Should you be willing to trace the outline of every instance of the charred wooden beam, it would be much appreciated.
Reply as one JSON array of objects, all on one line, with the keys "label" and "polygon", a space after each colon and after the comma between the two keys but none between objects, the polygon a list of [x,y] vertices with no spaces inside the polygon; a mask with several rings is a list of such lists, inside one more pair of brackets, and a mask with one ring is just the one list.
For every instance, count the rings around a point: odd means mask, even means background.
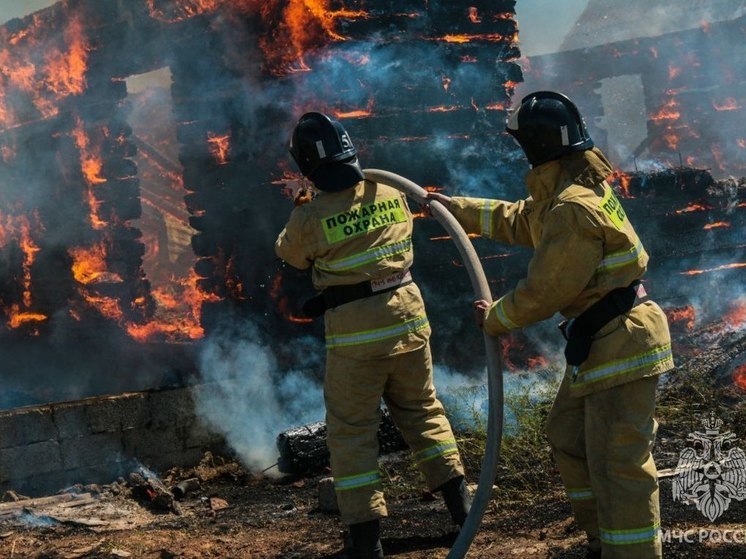
[{"label": "charred wooden beam", "polygon": [[[327,428],[325,422],[317,422],[286,431],[278,435],[276,442],[280,454],[278,460],[278,469],[284,474],[308,475],[321,472],[329,466],[329,453],[326,443]],[[379,453],[383,455],[408,448],[400,432],[394,423],[388,411],[383,408],[381,422],[378,433]]]}]

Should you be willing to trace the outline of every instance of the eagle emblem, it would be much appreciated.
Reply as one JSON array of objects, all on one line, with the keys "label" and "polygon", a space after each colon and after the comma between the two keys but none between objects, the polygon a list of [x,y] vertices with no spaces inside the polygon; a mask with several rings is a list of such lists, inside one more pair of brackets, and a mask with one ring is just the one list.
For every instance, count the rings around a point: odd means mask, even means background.
[{"label": "eagle emblem", "polygon": [[673,500],[688,504],[694,504],[699,511],[712,522],[721,516],[729,507],[732,500],[746,500],[746,452],[733,445],[738,438],[730,431],[720,432],[723,421],[715,417],[714,413],[702,421],[705,428],[703,432],[696,431],[688,435],[689,446],[680,452],[672,488]]}]

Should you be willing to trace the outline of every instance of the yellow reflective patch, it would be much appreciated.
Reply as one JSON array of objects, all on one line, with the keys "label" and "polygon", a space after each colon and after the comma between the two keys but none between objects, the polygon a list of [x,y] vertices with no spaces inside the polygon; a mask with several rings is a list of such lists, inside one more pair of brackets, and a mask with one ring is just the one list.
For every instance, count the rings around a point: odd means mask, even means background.
[{"label": "yellow reflective patch", "polygon": [[328,244],[334,244],[353,237],[364,234],[373,230],[397,223],[405,223],[407,219],[407,214],[400,198],[387,198],[373,203],[357,205],[346,211],[330,216],[325,217],[321,219],[322,227]]},{"label": "yellow reflective patch", "polygon": [[622,229],[626,216],[621,204],[615,195],[612,188],[606,185],[605,190],[605,194],[600,205],[603,210],[618,229]]}]

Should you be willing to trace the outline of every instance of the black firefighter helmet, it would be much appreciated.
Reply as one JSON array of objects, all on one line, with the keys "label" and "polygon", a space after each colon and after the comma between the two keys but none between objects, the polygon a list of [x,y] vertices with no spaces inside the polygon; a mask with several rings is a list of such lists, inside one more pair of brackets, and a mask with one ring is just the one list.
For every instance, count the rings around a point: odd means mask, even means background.
[{"label": "black firefighter helmet", "polygon": [[593,148],[594,144],[588,133],[585,123],[576,105],[567,97],[561,93],[549,91],[538,91],[527,95],[521,101],[520,106],[513,111],[507,124],[506,131],[514,137],[525,153],[530,164],[534,167],[559,158],[568,153],[575,151],[582,151]]},{"label": "black firefighter helmet", "polygon": [[291,154],[303,175],[313,182],[316,187],[327,192],[338,192],[351,187],[365,179],[357,159],[357,151],[344,127],[337,121],[320,112],[308,112],[300,118],[293,132],[289,148]]}]

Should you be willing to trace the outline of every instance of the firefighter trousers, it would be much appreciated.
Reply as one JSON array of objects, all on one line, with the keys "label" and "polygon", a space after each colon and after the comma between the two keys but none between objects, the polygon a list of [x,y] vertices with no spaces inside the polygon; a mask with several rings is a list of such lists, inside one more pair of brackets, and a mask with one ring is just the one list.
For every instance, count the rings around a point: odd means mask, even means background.
[{"label": "firefighter trousers", "polygon": [[449,480],[464,473],[453,433],[441,403],[437,398],[432,378],[432,363],[429,345],[425,344],[421,349],[382,358],[361,361],[328,350],[324,388],[327,428],[327,440],[338,503],[343,521],[347,524],[361,523],[388,515],[381,485],[381,475],[378,468],[379,448],[377,436],[381,418],[380,406],[382,397],[394,422],[412,451],[414,460],[424,476],[429,489],[434,490]]},{"label": "firefighter trousers", "polygon": [[588,535],[590,541],[600,540],[603,559],[656,559],[662,557],[659,494],[656,468],[651,452],[657,428],[654,413],[657,376],[640,379],[579,398],[570,397],[570,376],[566,374],[547,420],[547,435],[578,524]]}]

